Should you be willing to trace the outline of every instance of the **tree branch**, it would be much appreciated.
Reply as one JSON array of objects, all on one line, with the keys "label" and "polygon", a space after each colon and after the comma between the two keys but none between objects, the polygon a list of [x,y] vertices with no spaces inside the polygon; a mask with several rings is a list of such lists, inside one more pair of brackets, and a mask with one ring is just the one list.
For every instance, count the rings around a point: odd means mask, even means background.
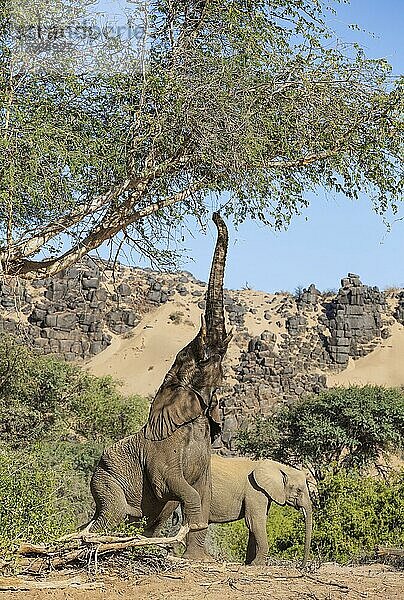
[{"label": "tree branch", "polygon": [[31,256],[36,253],[51,239],[62,233],[67,229],[75,225],[91,214],[95,213],[108,203],[117,198],[128,189],[131,183],[132,179],[127,179],[120,185],[114,187],[105,194],[97,197],[87,204],[53,222],[42,228],[34,235],[28,239],[22,240],[7,248],[3,247],[0,250],[0,261],[4,261],[7,255],[14,258]]},{"label": "tree branch", "polygon": [[[89,252],[97,248],[106,240],[111,238],[124,228],[163,209],[183,201],[201,188],[203,183],[190,187],[169,197],[150,204],[131,213],[132,203],[127,200],[124,206],[120,206],[109,212],[84,240],[60,256],[55,258],[36,261],[21,259],[17,258],[8,262],[5,272],[9,275],[18,275],[28,279],[51,276],[67,268],[80,259]],[[142,187],[148,184],[145,181]],[[139,189],[140,193],[145,190]]]},{"label": "tree branch", "polygon": [[310,154],[300,158],[292,160],[279,160],[269,161],[266,166],[272,168],[270,167],[279,168],[290,168],[306,166],[319,161],[324,160],[333,156],[337,155],[340,150],[340,146],[335,147],[337,148],[323,151],[316,154]]},{"label": "tree branch", "polygon": [[176,45],[174,43],[173,53],[174,57],[178,56],[181,51],[186,51],[194,40],[195,40],[203,25],[206,14],[206,10],[210,0],[198,0],[193,14],[189,15],[186,13],[183,27],[178,37]]}]

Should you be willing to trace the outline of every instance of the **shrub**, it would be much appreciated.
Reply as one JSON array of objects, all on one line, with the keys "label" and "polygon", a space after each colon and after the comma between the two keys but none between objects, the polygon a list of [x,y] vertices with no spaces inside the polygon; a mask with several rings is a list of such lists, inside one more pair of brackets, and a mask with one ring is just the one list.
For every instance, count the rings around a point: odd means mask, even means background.
[{"label": "shrub", "polygon": [[109,377],[97,378],[81,371],[76,377],[75,388],[67,404],[69,416],[66,421],[78,435],[98,441],[105,441],[116,440],[131,434],[138,430],[146,420],[149,406],[146,400],[138,396],[123,397],[117,390],[117,383]]},{"label": "shrub", "polygon": [[74,511],[74,506],[68,495],[63,496],[63,491],[70,487],[69,474],[62,468],[56,469],[47,467],[34,452],[18,451],[10,451],[1,446],[0,451],[0,548],[6,552],[11,550],[14,543],[29,539],[34,542],[46,539],[53,539],[74,528],[77,524]]},{"label": "shrub", "polygon": [[118,385],[109,377],[94,377],[75,366],[53,358],[35,356],[29,349],[6,336],[0,343],[0,523],[0,547],[5,549],[14,541],[28,539],[32,541],[57,537],[87,521],[93,510],[93,504],[89,488],[89,479],[105,445],[138,430],[146,419],[149,404],[145,399],[135,396],[125,398],[118,391]]},{"label": "shrub", "polygon": [[[351,473],[341,470],[337,475],[329,475],[319,485],[320,505],[314,514],[314,523],[312,545],[312,554],[323,560],[334,560],[344,563],[373,555],[375,545],[404,546],[404,532],[402,526],[404,519],[404,471],[394,473],[386,480],[363,476],[355,472]],[[304,531],[304,520],[302,514],[292,508],[272,505],[267,524],[267,530],[270,556],[285,559],[301,559],[303,555]],[[215,554],[222,559],[244,561],[248,536],[247,529],[242,521],[223,525],[215,525],[210,534],[211,546]]]},{"label": "shrub", "polygon": [[404,531],[402,527],[404,520],[404,470],[391,474],[388,479],[375,478],[341,470],[337,475],[327,477],[320,487],[320,509],[316,517],[313,540],[313,548],[322,558],[344,562],[372,554],[376,545],[397,546],[404,546]]},{"label": "shrub", "polygon": [[125,398],[117,390],[118,385],[109,377],[94,377],[78,367],[54,358],[35,356],[30,350],[10,338],[4,338],[0,344],[0,440],[19,447],[47,438],[67,437],[73,433],[82,438],[107,443],[134,432],[142,425],[147,416],[148,404],[145,399],[135,396]]},{"label": "shrub", "polygon": [[267,418],[257,418],[249,430],[240,433],[238,437],[238,446],[241,451],[257,458],[271,457],[286,461],[311,463],[320,471],[332,464],[335,471],[342,467],[364,469],[377,460],[381,454],[390,451],[397,451],[403,446],[404,434],[404,393],[399,389],[368,385],[364,387],[353,386],[346,388],[339,387],[330,389],[318,395],[311,395],[289,406],[283,407],[277,414]]},{"label": "shrub", "polygon": [[243,454],[252,456],[255,459],[275,458],[282,456],[281,445],[281,439],[278,420],[276,414],[271,417],[267,417],[257,416],[248,426],[248,428],[239,431],[236,437],[236,441],[237,449]]}]

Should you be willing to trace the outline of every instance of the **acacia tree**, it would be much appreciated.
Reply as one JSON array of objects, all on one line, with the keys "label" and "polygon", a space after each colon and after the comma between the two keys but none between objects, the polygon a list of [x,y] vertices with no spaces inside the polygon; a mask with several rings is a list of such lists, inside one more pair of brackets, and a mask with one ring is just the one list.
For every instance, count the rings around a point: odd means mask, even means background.
[{"label": "acacia tree", "polygon": [[[223,210],[238,222],[250,217],[281,228],[306,204],[305,192],[320,187],[356,198],[360,192],[368,193],[379,213],[394,207],[403,190],[400,156],[402,100],[400,83],[391,79],[389,65],[383,60],[368,60],[358,46],[342,47],[328,30],[325,17],[328,4],[314,0],[163,0],[132,4],[132,18],[143,24],[137,46],[115,43],[115,60],[125,62],[121,70],[79,70],[74,59],[62,70],[16,68],[10,48],[10,18],[3,0],[0,27],[1,176],[0,189],[1,266],[4,274],[36,277],[55,274],[119,233],[146,253],[159,233],[189,214],[203,219],[211,196],[227,198]],[[84,10],[91,1],[70,0],[61,6]],[[104,61],[113,55],[109,46]]]},{"label": "acacia tree", "polygon": [[303,462],[310,463],[319,475],[331,467],[335,473],[342,468],[364,470],[389,453],[401,453],[404,442],[404,395],[401,389],[367,385],[363,387],[353,386],[346,388],[338,387],[329,389],[317,395],[308,396],[289,406],[284,406],[276,413],[270,417],[259,417],[238,435],[238,447],[242,453],[252,455],[255,459],[272,458],[294,464]]}]

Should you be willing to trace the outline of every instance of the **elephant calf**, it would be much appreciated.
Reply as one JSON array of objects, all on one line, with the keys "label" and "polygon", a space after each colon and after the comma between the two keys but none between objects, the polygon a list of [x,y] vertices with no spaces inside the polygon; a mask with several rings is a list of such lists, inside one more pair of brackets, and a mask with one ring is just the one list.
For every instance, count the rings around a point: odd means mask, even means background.
[{"label": "elephant calf", "polygon": [[243,518],[249,531],[249,535],[246,558],[246,564],[264,564],[268,550],[268,545],[266,529],[267,515],[272,501],[280,505],[287,504],[303,511],[305,519],[305,544],[303,566],[307,563],[311,543],[312,523],[312,503],[310,497],[310,492],[317,494],[315,479],[309,471],[297,469],[272,460],[255,461],[244,458],[224,458],[213,454],[211,458],[212,476],[212,497],[209,521],[213,523],[221,523],[233,521]]},{"label": "elephant calf", "polygon": [[[246,564],[256,565],[265,563],[268,547],[266,523],[271,501],[281,505],[287,504],[303,511],[305,519],[305,542],[303,566],[307,563],[310,549],[312,528],[312,504],[309,493],[317,495],[316,481],[309,471],[297,469],[272,460],[264,460],[256,461],[244,458],[225,458],[212,454],[211,461],[212,495],[209,519],[209,523],[223,523],[235,521],[244,518],[249,534],[246,558]],[[187,550],[193,555],[197,549],[192,546],[196,544],[204,544],[206,533],[201,537],[190,539]]]}]

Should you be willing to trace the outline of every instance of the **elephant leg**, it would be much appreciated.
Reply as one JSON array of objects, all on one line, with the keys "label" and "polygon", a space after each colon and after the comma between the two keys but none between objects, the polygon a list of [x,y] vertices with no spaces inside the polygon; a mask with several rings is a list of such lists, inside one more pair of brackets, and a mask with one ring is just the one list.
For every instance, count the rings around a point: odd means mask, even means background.
[{"label": "elephant leg", "polygon": [[[186,558],[207,562],[212,562],[213,558],[205,549],[205,542],[208,529],[206,524],[206,527],[198,531],[189,531],[187,538],[187,547],[183,557]],[[201,513],[202,521],[208,523],[210,510],[211,489],[210,482],[210,472],[195,485],[201,499]]]},{"label": "elephant leg", "polygon": [[127,503],[123,488],[107,473],[103,472],[93,477],[91,484],[91,489],[96,505],[96,510],[93,518],[82,531],[87,532],[97,532],[106,529],[110,529],[119,524],[131,511]]},{"label": "elephant leg", "polygon": [[157,515],[150,518],[147,521],[146,527],[143,534],[148,537],[154,537],[160,535],[162,528],[178,506],[178,501],[167,501]]},{"label": "elephant leg", "polygon": [[257,548],[256,547],[255,537],[253,533],[250,531],[249,532],[248,542],[247,546],[246,555],[246,559],[245,561],[247,565],[248,565],[252,564],[256,557]]},{"label": "elephant leg", "polygon": [[267,554],[269,549],[267,537],[266,526],[268,507],[268,500],[264,494],[257,494],[254,498],[253,505],[246,503],[245,516],[245,521],[249,531],[249,540],[247,549],[246,564],[259,565],[265,564]]},{"label": "elephant leg", "polygon": [[190,531],[187,536],[186,545],[186,549],[183,555],[183,559],[184,558],[206,562],[210,562],[215,559],[208,553],[206,551],[204,546],[208,529],[207,528],[199,531]]},{"label": "elephant leg", "polygon": [[189,525],[190,531],[199,531],[207,528],[208,524],[208,513],[202,516],[202,506],[201,497],[197,490],[193,487],[183,478],[173,481],[168,480],[167,483],[171,493],[180,500],[183,508],[184,520]]}]

